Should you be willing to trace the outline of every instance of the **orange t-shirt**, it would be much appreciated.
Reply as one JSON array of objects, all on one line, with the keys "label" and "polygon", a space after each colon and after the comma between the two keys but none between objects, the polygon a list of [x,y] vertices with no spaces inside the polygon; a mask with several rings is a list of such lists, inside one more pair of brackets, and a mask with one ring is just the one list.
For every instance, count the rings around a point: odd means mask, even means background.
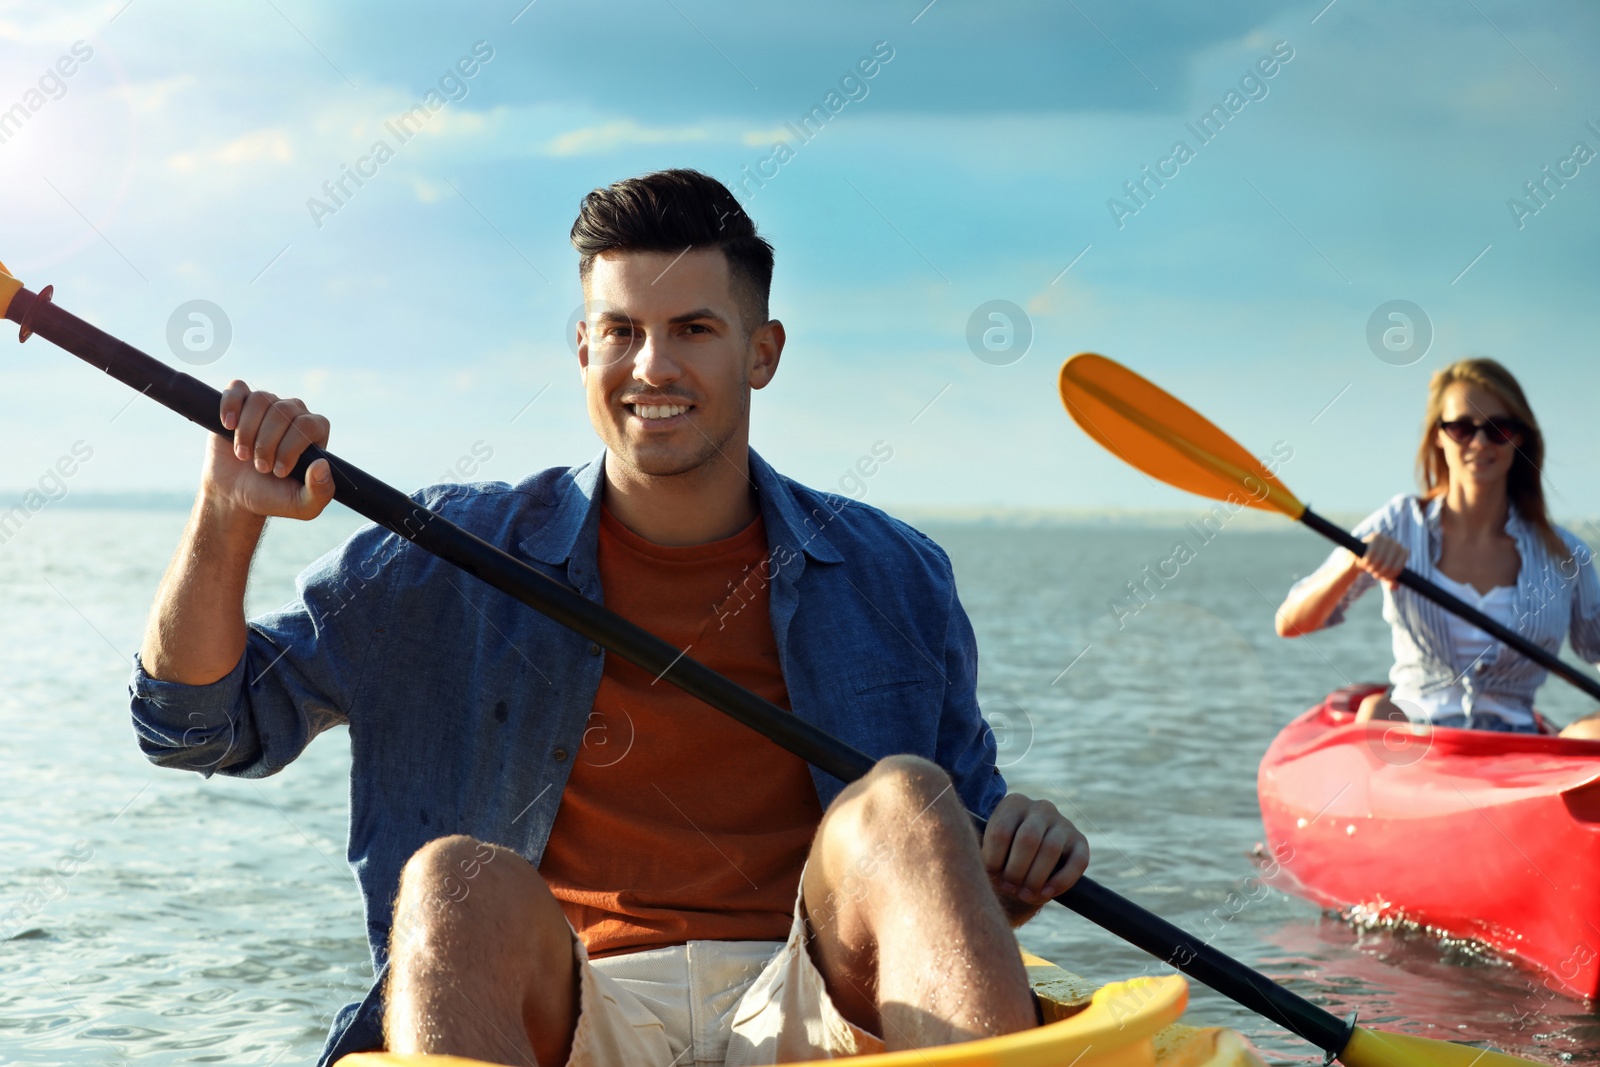
[{"label": "orange t-shirt", "polygon": [[[692,940],[783,940],[788,935],[801,868],[820,818],[820,803],[806,763],[745,726],[619,657],[610,656],[541,862],[540,871],[592,957],[677,944]],[[661,546],[644,540],[602,507],[597,562],[606,606],[776,705],[789,707],[769,612],[767,545],[761,517],[730,538],[697,546]]]}]

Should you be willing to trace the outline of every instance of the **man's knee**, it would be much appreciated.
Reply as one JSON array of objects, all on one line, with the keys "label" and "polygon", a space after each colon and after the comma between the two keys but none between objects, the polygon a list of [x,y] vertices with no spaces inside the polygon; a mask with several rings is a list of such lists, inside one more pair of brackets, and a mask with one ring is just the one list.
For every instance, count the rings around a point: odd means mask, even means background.
[{"label": "man's knee", "polygon": [[562,1063],[566,1058],[576,1012],[577,980],[573,934],[555,897],[533,866],[515,851],[461,834],[432,840],[417,850],[403,867],[390,938],[390,956],[384,990],[384,1035],[389,1047],[413,1051],[430,1050],[441,1033],[487,1048],[512,1049],[514,1062]]},{"label": "man's knee", "polygon": [[942,767],[928,759],[913,754],[896,754],[879,759],[863,781],[872,784],[890,786],[902,790],[931,789],[936,795],[951,784],[951,779]]},{"label": "man's knee", "polygon": [[432,840],[417,850],[402,869],[391,937],[391,954],[445,938],[454,941],[478,928],[505,929],[520,917],[541,908],[560,910],[538,873],[517,852],[464,835],[452,835]]},{"label": "man's knee", "polygon": [[935,763],[914,755],[894,755],[877,761],[871,772],[843,791],[828,817],[865,844],[886,834],[897,839],[925,828],[931,832],[941,831],[951,819],[963,819],[965,815],[949,775]]},{"label": "man's knee", "polygon": [[436,879],[465,853],[478,850],[478,846],[495,847],[465,834],[453,834],[432,839],[417,849],[407,861],[402,870],[402,886],[406,883],[429,882]]},{"label": "man's knee", "polygon": [[[470,895],[474,883],[480,883],[484,874],[491,871],[500,860],[520,859],[513,851],[461,834],[456,834],[433,839],[418,849],[401,870],[400,895],[440,897],[451,900],[464,899]],[[502,872],[511,863],[499,863]]]}]

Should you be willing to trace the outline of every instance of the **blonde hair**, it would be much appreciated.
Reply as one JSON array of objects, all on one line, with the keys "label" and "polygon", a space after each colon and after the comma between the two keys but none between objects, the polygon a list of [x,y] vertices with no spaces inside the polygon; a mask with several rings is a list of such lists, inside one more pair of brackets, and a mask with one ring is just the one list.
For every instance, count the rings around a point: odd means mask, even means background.
[{"label": "blonde hair", "polygon": [[1448,492],[1449,474],[1445,455],[1436,438],[1448,388],[1457,383],[1479,386],[1494,394],[1524,426],[1522,441],[1514,446],[1515,452],[1507,479],[1507,495],[1524,521],[1530,524],[1557,558],[1565,561],[1571,553],[1548,519],[1542,488],[1544,441],[1531,407],[1515,377],[1497,361],[1485,357],[1459,360],[1435,372],[1431,379],[1417,466],[1424,501]]}]

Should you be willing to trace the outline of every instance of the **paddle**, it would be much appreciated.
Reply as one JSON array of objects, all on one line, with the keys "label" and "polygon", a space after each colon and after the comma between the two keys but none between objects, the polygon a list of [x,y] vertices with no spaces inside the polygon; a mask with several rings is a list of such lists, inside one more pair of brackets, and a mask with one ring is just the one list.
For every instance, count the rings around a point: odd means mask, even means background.
[{"label": "paddle", "polygon": [[[311,461],[327,458],[335,478],[336,498],[351,509],[565,625],[633,664],[664,678],[840,780],[851,782],[869,772],[875,760],[714,672],[680,650],[411,500],[408,496],[314,445],[295,466],[294,475],[303,479]],[[1509,1067],[1533,1062],[1467,1046],[1372,1032],[1352,1026],[1085,876],[1055,900],[1312,1043],[1352,1067],[1398,1067],[1426,1062],[1444,1067]],[[0,314],[21,326],[21,341],[36,333],[212,432],[232,438],[219,419],[220,393],[196,379],[167,366],[52,304],[52,286],[35,295],[0,267]],[[1410,1046],[1421,1041],[1430,1052],[1420,1057]]]},{"label": "paddle", "polygon": [[[1082,352],[1063,363],[1059,381],[1060,394],[1069,414],[1092,438],[1136,468],[1171,485],[1210,498],[1281,513],[1313,529],[1358,556],[1364,556],[1368,545],[1299,502],[1255,457],[1200,414],[1134,372],[1105,357]],[[1398,575],[1397,582],[1442,606],[1595,698],[1600,700],[1600,679],[1592,678],[1407,567]]]}]

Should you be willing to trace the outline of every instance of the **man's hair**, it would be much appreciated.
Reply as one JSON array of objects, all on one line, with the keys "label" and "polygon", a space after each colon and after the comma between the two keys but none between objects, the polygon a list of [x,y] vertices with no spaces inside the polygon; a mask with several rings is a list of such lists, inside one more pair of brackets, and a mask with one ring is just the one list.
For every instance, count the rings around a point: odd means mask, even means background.
[{"label": "man's hair", "polygon": [[757,233],[754,223],[726,187],[716,179],[692,169],[671,169],[626,179],[587,193],[571,231],[571,242],[580,255],[579,276],[586,285],[596,256],[606,252],[659,252],[677,255],[691,249],[720,249],[727,259],[733,296],[738,301],[746,335],[768,319],[768,303],[774,258],[772,245]]}]

